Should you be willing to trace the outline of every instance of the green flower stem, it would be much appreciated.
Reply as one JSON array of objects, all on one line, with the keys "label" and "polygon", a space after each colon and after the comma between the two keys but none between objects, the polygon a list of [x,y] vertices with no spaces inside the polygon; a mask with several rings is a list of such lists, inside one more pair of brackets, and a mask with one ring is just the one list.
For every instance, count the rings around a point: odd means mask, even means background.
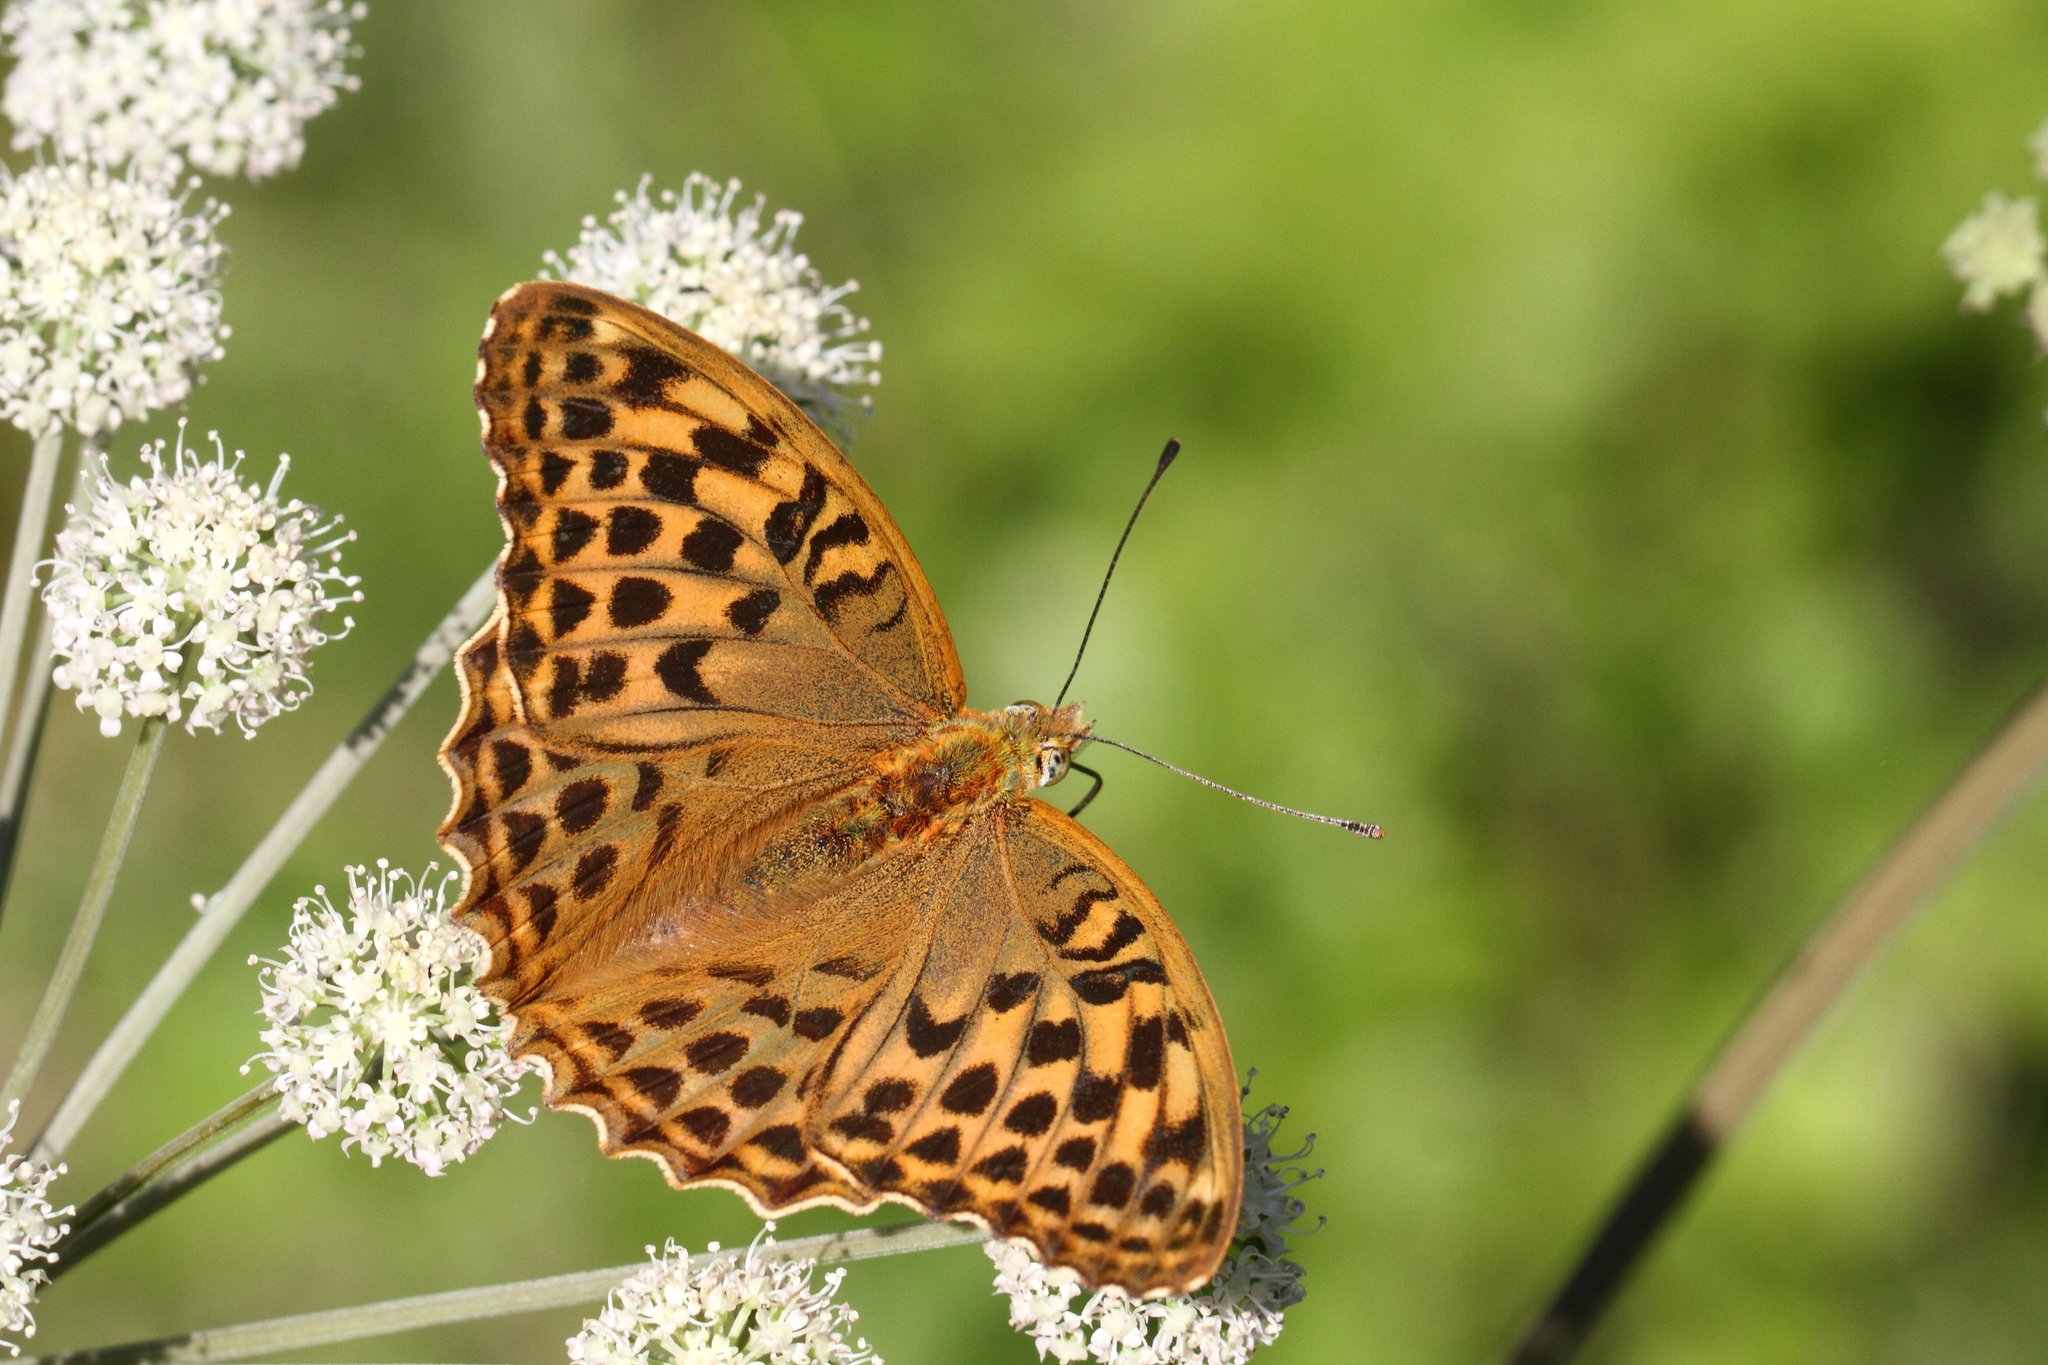
[{"label": "green flower stem", "polygon": [[[200,1331],[148,1341],[22,1359],[19,1365],[112,1365],[129,1362],[207,1362],[236,1360],[431,1326],[597,1302],[648,1263],[641,1263],[520,1282],[393,1300],[353,1308],[324,1311]],[[826,1264],[978,1243],[987,1237],[981,1230],[960,1223],[918,1222],[883,1228],[867,1228],[780,1243],[761,1249],[764,1256],[789,1259],[809,1257]],[[690,1258],[694,1266],[709,1261],[712,1252]]]},{"label": "green flower stem", "polygon": [[[39,612],[39,629],[28,659],[14,725],[8,733],[5,763],[0,768],[0,911],[4,909],[27,806],[27,794],[45,730],[52,687],[51,661],[55,623],[46,610]],[[73,505],[83,505],[90,495],[94,468],[87,449],[80,449],[70,500]]]},{"label": "green flower stem", "polygon": [[37,636],[31,650],[27,672],[13,727],[9,732],[4,767],[0,767],[0,910],[4,910],[26,810],[26,794],[45,730],[52,687],[50,663],[55,624],[47,612],[42,613]]},{"label": "green flower stem", "polygon": [[9,711],[34,594],[34,568],[43,555],[45,535],[63,446],[64,430],[59,428],[36,438],[19,512],[6,583],[0,591],[0,717]]},{"label": "green flower stem", "polygon": [[274,1082],[268,1079],[176,1137],[85,1202],[70,1219],[70,1232],[59,1248],[63,1263],[68,1269],[75,1244],[98,1220],[196,1151],[234,1129],[279,1099]]},{"label": "green flower stem", "polygon": [[1623,1284],[1720,1150],[1737,1133],[1769,1086],[1848,988],[1872,964],[1897,932],[2048,768],[2048,687],[2042,688],[2020,709],[1811,936],[1798,955],[1747,1014],[1613,1202],[1607,1216],[1550,1302],[1504,1359],[1511,1365],[1562,1365],[1574,1356]]},{"label": "green flower stem", "polygon": [[338,746],[221,890],[209,898],[197,921],[89,1061],[34,1146],[33,1156],[49,1162],[57,1159],[182,994],[272,878],[459,648],[485,622],[496,602],[495,568],[478,578],[417,651],[411,664],[342,744]]},{"label": "green flower stem", "polygon": [[[282,1117],[274,1108],[278,1096],[259,1087],[155,1154],[83,1207],[66,1238],[53,1249],[59,1259],[47,1269],[52,1281],[125,1232],[231,1166],[299,1127],[296,1121]],[[203,1128],[213,1126],[216,1135],[253,1115],[261,1117],[178,1165],[175,1156],[136,1186],[106,1202],[109,1195],[175,1146],[184,1144]],[[238,1118],[221,1122],[231,1110],[243,1109]]]},{"label": "green flower stem", "polygon": [[[59,428],[36,439],[24,488],[4,589],[0,589],[0,723],[9,715],[17,678],[22,670],[21,650],[34,604],[35,565],[43,554],[51,501],[63,447],[63,430]],[[0,788],[0,818],[12,824],[15,818],[10,792]],[[14,748],[20,748],[22,726],[30,721],[32,713],[25,706],[15,728]],[[29,690],[35,690],[35,663],[31,663]],[[4,866],[0,866],[0,885],[4,885]]]},{"label": "green flower stem", "polygon": [[168,728],[163,716],[143,717],[77,912],[41,1002],[31,1020],[13,1068],[0,1090],[0,1112],[28,1093],[48,1053],[90,953],[137,822],[146,790]]}]

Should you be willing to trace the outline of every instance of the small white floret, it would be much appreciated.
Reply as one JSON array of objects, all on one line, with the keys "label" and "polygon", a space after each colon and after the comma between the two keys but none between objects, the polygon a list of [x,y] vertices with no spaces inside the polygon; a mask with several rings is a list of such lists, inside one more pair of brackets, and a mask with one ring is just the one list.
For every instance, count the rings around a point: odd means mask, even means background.
[{"label": "small white floret", "polygon": [[850,401],[869,407],[871,399],[858,391],[880,383],[881,342],[863,337],[870,325],[841,302],[859,288],[855,280],[829,287],[793,243],[803,215],[782,209],[764,230],[765,196],[735,210],[740,181],[717,182],[693,172],[681,188],[650,199],[651,176],[644,176],[631,196],[622,190],[604,226],[586,217],[577,245],[565,254],[546,252],[544,276],[598,288],[640,304],[703,336],[751,366],[816,417],[836,418]]},{"label": "small white floret", "polygon": [[15,126],[14,147],[25,149],[47,141],[64,157],[173,173],[186,164],[211,173],[261,178],[296,166],[304,151],[304,124],[359,84],[344,66],[355,53],[349,24],[366,16],[366,6],[335,0],[13,0],[0,24],[15,64],[5,81],[4,111]]},{"label": "small white floret", "polygon": [[[69,1225],[58,1221],[74,1213],[70,1206],[54,1210],[45,1196],[49,1187],[67,1168],[6,1154],[19,1109],[19,1100],[9,1104],[6,1122],[0,1125],[0,1333],[20,1333],[25,1339],[35,1336],[35,1320],[30,1310],[38,1289],[49,1281],[46,1266],[58,1259],[51,1251],[69,1230]],[[0,1336],[0,1346],[11,1355],[20,1355],[20,1346]]]},{"label": "small white floret", "polygon": [[314,1140],[342,1131],[344,1148],[359,1147],[375,1165],[393,1155],[437,1176],[469,1156],[508,1119],[525,1122],[508,1107],[530,1065],[506,1051],[509,1025],[472,982],[491,956],[482,938],[453,924],[446,911],[455,873],[429,885],[434,868],[418,879],[380,859],[374,874],[362,867],[347,868],[349,894],[344,909],[333,907],[323,886],[297,902],[284,956],[261,973],[264,1053],[255,1058],[275,1073],[284,1116],[303,1125]]},{"label": "small white floret", "polygon": [[186,398],[201,363],[219,358],[229,330],[222,322],[218,289],[224,250],[215,232],[228,210],[212,201],[188,215],[185,195],[166,183],[78,163],[34,165],[15,175],[0,167],[0,412],[15,425],[38,436],[65,425],[90,437]]},{"label": "small white floret", "polygon": [[1964,306],[1973,311],[1987,310],[2000,298],[2027,288],[2043,278],[2044,241],[2039,224],[2036,202],[2029,197],[2013,201],[1995,192],[1988,194],[1982,207],[1954,230],[1942,247],[1942,255],[1956,277],[1965,285]]},{"label": "small white floret", "polygon": [[647,1246],[652,1262],[612,1292],[604,1309],[567,1342],[568,1359],[576,1365],[655,1365],[765,1361],[780,1365],[883,1365],[863,1339],[846,1340],[858,1313],[835,1298],[847,1271],[835,1268],[814,1288],[815,1259],[763,1257],[761,1250],[774,1244],[766,1232],[743,1253],[725,1252],[692,1264],[689,1252],[671,1239],[660,1253]]},{"label": "small white floret", "polygon": [[990,1241],[983,1248],[996,1267],[995,1292],[1009,1296],[1011,1327],[1033,1339],[1041,1358],[1069,1363],[1093,1360],[1108,1365],[1243,1365],[1257,1348],[1278,1338],[1284,1325],[1284,1310],[1305,1298],[1301,1267],[1287,1259],[1289,1239],[1315,1230],[1298,1226],[1306,1208],[1292,1191],[1323,1173],[1295,1166],[1313,1147],[1312,1135],[1296,1153],[1275,1155],[1271,1143],[1286,1109],[1269,1105],[1246,1119],[1243,1202],[1230,1252],[1212,1280],[1190,1295],[1138,1301],[1113,1286],[1088,1295],[1070,1269],[1043,1266],[1024,1242]]},{"label": "small white floret", "polygon": [[104,734],[119,734],[123,717],[156,717],[217,731],[231,719],[246,736],[311,693],[306,671],[311,650],[349,629],[323,630],[324,619],[343,603],[361,600],[356,580],[339,570],[340,547],[354,535],[337,533],[341,521],[297,500],[279,501],[277,477],[265,491],[240,479],[240,451],[230,460],[215,433],[216,458],[203,461],[183,446],[183,424],[169,457],[161,440],[142,449],[148,473],[122,484],[112,479],[103,457],[88,500],[59,535],[43,596],[52,620],[55,685],[75,692],[79,709],[97,714]]}]

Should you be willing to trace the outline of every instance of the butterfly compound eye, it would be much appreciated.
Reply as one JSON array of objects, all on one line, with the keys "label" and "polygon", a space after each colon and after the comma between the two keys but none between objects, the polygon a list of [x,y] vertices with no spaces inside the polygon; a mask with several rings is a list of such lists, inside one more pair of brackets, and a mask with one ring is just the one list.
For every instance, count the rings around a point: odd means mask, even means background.
[{"label": "butterfly compound eye", "polygon": [[1038,786],[1052,785],[1062,779],[1068,770],[1068,755],[1063,749],[1053,746],[1043,746],[1038,751]]}]

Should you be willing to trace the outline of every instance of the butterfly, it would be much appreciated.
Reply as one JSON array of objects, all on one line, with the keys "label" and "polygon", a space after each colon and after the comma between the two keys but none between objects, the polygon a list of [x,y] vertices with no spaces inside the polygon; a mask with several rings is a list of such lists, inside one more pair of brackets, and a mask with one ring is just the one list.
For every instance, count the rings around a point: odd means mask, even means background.
[{"label": "butterfly", "polygon": [[545,1070],[547,1103],[594,1119],[604,1153],[654,1159],[674,1187],[727,1186],[765,1217],[826,1203],[862,1214],[889,1200],[1030,1244],[1041,1260],[1142,1297],[1191,1291],[1215,1272],[1236,1229],[1242,1177],[1240,1098],[1224,1026],[1188,947],[1152,894],[1101,840],[1031,792],[1060,779],[1089,730],[1078,705],[971,710],[949,627],[905,538],[864,480],[824,434],[771,384],[709,342],[646,309],[586,287],[539,281],[510,289],[491,310],[474,391],[505,533],[494,616],[458,653],[462,711],[439,756],[457,795],[438,837],[468,876],[455,918],[491,945],[479,984],[513,1022],[509,1047]]}]

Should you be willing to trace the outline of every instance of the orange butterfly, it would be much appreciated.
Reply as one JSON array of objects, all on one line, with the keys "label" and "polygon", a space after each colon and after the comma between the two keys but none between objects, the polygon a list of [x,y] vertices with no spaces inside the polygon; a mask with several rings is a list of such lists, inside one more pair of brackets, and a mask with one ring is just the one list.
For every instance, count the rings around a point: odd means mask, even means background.
[{"label": "orange butterfly", "polygon": [[512,1050],[545,1066],[548,1104],[592,1116],[605,1152],[653,1158],[674,1186],[726,1185],[766,1216],[827,1202],[861,1214],[888,1200],[1031,1242],[1042,1260],[1142,1296],[1186,1292],[1208,1280],[1230,1244],[1240,1204],[1242,1123],[1234,1067],[1216,1006],[1184,941],[1143,883],[1088,830],[1029,793],[1060,779],[1089,729],[1077,706],[973,711],[939,605],[901,533],[858,472],[781,392],[718,348],[650,311],[585,287],[529,282],[500,298],[483,335],[475,394],[506,533],[497,612],[459,654],[463,711],[440,754],[457,796],[439,839],[469,876],[456,919],[491,942],[491,966],[479,983],[515,1021]]}]

